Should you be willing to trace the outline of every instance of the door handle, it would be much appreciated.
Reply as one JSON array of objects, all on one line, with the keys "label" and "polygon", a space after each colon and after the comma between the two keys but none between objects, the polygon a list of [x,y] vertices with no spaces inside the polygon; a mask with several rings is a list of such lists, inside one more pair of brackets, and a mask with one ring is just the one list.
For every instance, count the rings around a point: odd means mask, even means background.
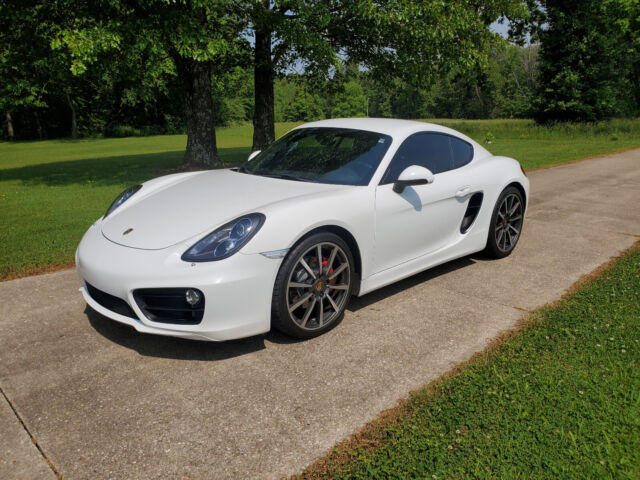
[{"label": "door handle", "polygon": [[458,191],[454,194],[458,198],[462,198],[468,195],[471,191],[471,186],[464,186],[457,190]]}]

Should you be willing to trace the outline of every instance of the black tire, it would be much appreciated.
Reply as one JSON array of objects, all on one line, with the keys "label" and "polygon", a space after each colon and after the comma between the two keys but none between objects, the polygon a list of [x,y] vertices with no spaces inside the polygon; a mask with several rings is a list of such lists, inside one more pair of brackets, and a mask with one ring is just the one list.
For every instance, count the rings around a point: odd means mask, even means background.
[{"label": "black tire", "polygon": [[[356,279],[353,256],[347,244],[338,236],[329,232],[318,232],[304,239],[291,249],[281,266],[275,281],[272,302],[272,326],[281,332],[290,336],[303,339],[315,338],[333,328],[341,322]],[[310,268],[311,272],[304,267],[302,260]],[[320,254],[316,253],[320,244]],[[332,265],[327,263],[333,258]],[[315,260],[320,256],[322,261]],[[337,247],[335,255],[333,247]],[[298,289],[298,285],[306,285]],[[295,307],[291,312],[289,307]],[[305,301],[308,295],[312,295]]]},{"label": "black tire", "polygon": [[485,254],[490,257],[498,259],[503,258],[511,254],[515,248],[521,235],[524,219],[525,200],[520,190],[514,186],[509,186],[503,190],[498,199],[491,217]]}]

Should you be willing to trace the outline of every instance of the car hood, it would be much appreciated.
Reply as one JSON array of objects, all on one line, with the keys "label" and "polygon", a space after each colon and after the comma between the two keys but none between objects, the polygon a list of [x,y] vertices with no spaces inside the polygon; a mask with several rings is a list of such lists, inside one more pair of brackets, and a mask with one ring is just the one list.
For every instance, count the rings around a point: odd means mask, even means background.
[{"label": "car hood", "polygon": [[168,183],[160,182],[160,186],[150,186],[145,195],[146,183],[141,190],[102,222],[102,234],[111,241],[128,247],[153,250],[166,248],[201,234],[205,234],[243,214],[257,212],[269,204],[330,191],[348,188],[344,186],[287,180],[241,173],[230,170],[214,170],[193,174],[177,175]]}]

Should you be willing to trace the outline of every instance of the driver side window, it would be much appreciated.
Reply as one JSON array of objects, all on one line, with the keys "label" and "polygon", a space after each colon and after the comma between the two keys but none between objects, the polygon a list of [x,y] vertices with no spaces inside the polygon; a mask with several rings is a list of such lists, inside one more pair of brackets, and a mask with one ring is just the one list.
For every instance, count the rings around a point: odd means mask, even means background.
[{"label": "driver side window", "polygon": [[450,145],[450,136],[436,133],[417,133],[406,139],[399,148],[391,162],[380,184],[387,184],[395,182],[404,169],[412,165],[422,166],[428,169],[434,174],[445,172],[454,168],[452,153]]}]

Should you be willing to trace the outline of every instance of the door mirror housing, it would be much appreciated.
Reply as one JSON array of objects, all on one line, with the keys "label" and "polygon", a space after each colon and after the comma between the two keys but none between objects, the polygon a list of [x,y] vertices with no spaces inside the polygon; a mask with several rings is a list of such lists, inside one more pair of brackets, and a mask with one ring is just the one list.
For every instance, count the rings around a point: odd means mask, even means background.
[{"label": "door mirror housing", "polygon": [[257,150],[252,152],[251,152],[249,156],[247,161],[250,161],[261,152],[261,150]]},{"label": "door mirror housing", "polygon": [[435,178],[433,173],[427,168],[416,165],[412,165],[404,169],[393,186],[393,191],[400,194],[404,191],[405,187],[428,184],[433,183]]}]

